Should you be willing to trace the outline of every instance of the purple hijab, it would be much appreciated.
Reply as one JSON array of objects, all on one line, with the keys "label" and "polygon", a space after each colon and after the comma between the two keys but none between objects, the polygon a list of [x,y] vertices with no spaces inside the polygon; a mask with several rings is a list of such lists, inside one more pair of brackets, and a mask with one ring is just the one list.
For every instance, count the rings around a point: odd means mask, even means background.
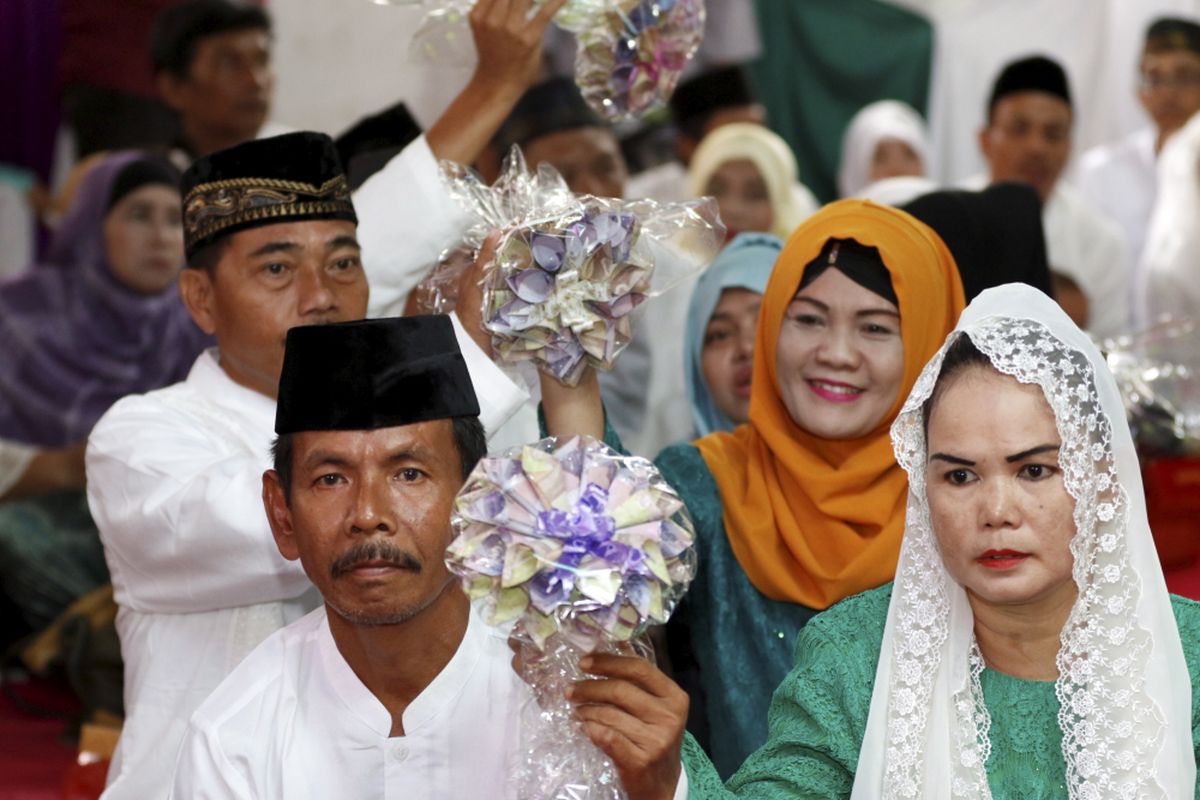
[{"label": "purple hijab", "polygon": [[121,397],[162,387],[184,378],[193,362],[211,340],[197,328],[184,308],[176,285],[156,296],[140,295],[125,287],[112,275],[106,256],[103,228],[114,183],[125,167],[145,156],[125,151],[105,157],[83,180],[69,212],[52,240],[46,261],[0,285],[0,438],[46,447],[64,447],[85,439],[104,412]]}]

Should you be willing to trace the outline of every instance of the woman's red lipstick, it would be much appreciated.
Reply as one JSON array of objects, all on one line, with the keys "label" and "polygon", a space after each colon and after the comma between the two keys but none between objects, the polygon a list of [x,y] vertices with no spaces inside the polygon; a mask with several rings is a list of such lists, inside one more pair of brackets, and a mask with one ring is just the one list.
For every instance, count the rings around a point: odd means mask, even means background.
[{"label": "woman's red lipstick", "polygon": [[1025,560],[1029,554],[1007,549],[985,551],[976,561],[985,568],[1000,570],[1013,568]]}]

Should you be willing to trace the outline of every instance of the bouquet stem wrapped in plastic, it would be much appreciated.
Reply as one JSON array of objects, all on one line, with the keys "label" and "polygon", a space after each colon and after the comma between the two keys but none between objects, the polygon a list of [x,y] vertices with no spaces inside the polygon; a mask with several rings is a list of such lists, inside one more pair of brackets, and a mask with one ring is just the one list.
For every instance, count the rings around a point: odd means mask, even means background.
[{"label": "bouquet stem wrapped in plastic", "polygon": [[[602,198],[572,194],[556,170],[543,163],[536,174],[529,174],[519,148],[513,148],[496,183],[489,187],[471,170],[446,162],[442,169],[449,190],[478,220],[459,252],[477,247],[490,230],[502,231],[492,262],[486,266],[483,282],[483,325],[492,335],[494,349],[501,360],[511,363],[531,361],[564,384],[576,385],[588,364],[608,371],[632,337],[632,311],[648,298],[659,294],[707,267],[724,242],[724,231],[713,199],[670,204]],[[470,259],[444,257],[442,262],[416,290],[421,310],[442,314],[454,308],[453,291]]]},{"label": "bouquet stem wrapped in plastic", "polygon": [[567,687],[586,676],[578,664],[583,655],[594,652],[649,653],[639,640],[649,627],[665,623],[695,574],[694,529],[681,500],[647,459],[622,456],[595,439],[577,437],[560,444],[551,438],[480,461],[457,497],[454,518],[456,534],[447,551],[447,564],[490,625],[511,626],[511,636],[522,643],[524,672],[536,699],[522,723],[524,761],[518,772],[519,796],[549,800],[622,800],[624,796],[614,765],[585,735],[564,695]]},{"label": "bouquet stem wrapped in plastic", "polygon": [[[571,0],[556,14],[554,22],[577,37],[575,80],[588,104],[609,120],[618,121],[637,118],[666,103],[677,84],[682,71],[699,46],[703,35],[705,9],[703,0]],[[413,57],[437,63],[454,64],[469,63],[471,51],[467,17],[474,0],[389,0],[396,5],[422,5],[429,9],[409,48]]]}]

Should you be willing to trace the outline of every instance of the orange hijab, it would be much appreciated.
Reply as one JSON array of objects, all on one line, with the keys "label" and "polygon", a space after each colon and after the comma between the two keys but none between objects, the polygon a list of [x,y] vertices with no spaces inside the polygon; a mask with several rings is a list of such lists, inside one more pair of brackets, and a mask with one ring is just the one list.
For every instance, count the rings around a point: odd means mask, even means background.
[{"label": "orange hijab", "polygon": [[[761,305],[754,357],[749,422],[730,432],[714,433],[695,442],[717,483],[723,504],[725,529],[734,554],[754,585],[766,596],[821,610],[852,594],[883,584],[894,576],[903,531],[907,489],[906,475],[895,461],[888,431],[923,367],[953,328],[965,304],[959,272],[946,246],[932,230],[905,212],[859,200],[844,200],[826,206],[793,232],[777,259]],[[785,311],[795,294],[805,269],[829,238],[849,238],[878,249],[889,272],[898,302],[904,357],[904,381],[890,410],[871,433],[853,440],[827,440],[810,435],[793,421],[779,394],[776,370],[776,347]]]}]

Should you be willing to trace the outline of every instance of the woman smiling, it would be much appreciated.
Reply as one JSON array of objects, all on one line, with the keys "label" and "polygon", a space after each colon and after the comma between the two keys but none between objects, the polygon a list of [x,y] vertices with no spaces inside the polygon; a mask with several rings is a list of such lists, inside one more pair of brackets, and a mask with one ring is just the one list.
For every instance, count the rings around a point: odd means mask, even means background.
[{"label": "woman smiling", "polygon": [[687,757],[692,797],[792,798],[1009,797],[1031,798],[1191,798],[1196,791],[1195,738],[1200,667],[1200,604],[1168,596],[1148,526],[1138,463],[1115,382],[1096,347],[1049,298],[1025,286],[1010,285],[982,293],[922,374],[892,428],[896,457],[910,477],[906,531],[894,583],[849,599],[811,621],[797,642],[795,667],[774,696],[770,739],[723,788],[693,748]]},{"label": "woman smiling", "polygon": [[[926,360],[936,351],[964,304],[956,266],[940,238],[904,212],[852,199],[831,204],[802,224],[783,245],[762,298],[754,346],[748,424],[665,449],[655,461],[665,478],[680,492],[697,526],[699,572],[667,634],[674,665],[693,702],[692,729],[707,746],[719,770],[728,775],[766,738],[769,697],[792,665],[795,634],[814,613],[850,595],[886,583],[893,575],[904,525],[905,476],[892,455],[887,432]],[[573,391],[543,379],[541,389],[550,434],[598,433],[604,428],[598,398],[589,398],[587,381]],[[691,654],[696,664],[681,664],[680,657]]]}]

